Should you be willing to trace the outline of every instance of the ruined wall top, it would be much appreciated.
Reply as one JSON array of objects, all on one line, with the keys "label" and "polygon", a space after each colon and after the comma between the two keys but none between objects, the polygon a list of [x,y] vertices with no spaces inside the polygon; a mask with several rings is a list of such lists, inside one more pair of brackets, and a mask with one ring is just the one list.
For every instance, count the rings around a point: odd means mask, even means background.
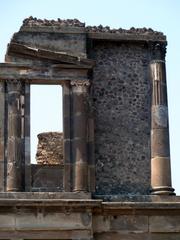
[{"label": "ruined wall top", "polygon": [[53,20],[41,19],[33,18],[31,15],[30,17],[23,20],[23,26],[68,26],[81,27],[85,27],[85,23],[80,22],[78,19],[69,19],[63,20],[59,18],[57,20]]},{"label": "ruined wall top", "polygon": [[[84,32],[89,33],[100,33],[109,34],[109,33],[118,35],[135,36],[140,35],[145,37],[150,37],[154,39],[162,41],[166,41],[166,37],[162,32],[156,31],[150,28],[135,28],[133,27],[128,30],[121,28],[116,29],[112,29],[108,26],[101,26],[103,25],[95,26],[86,26],[85,23],[81,22],[77,19],[66,19],[66,20],[58,18],[57,20],[38,19],[31,16],[28,18],[24,19],[23,24],[20,29],[22,31],[27,31],[27,29],[29,29],[28,31],[35,29],[45,28],[46,26],[46,31],[51,30],[48,28],[52,27],[51,28],[53,27],[53,31],[57,31],[57,28],[69,28],[67,27],[75,28],[78,30],[83,29]],[[94,37],[90,35],[89,38],[94,38]]]}]

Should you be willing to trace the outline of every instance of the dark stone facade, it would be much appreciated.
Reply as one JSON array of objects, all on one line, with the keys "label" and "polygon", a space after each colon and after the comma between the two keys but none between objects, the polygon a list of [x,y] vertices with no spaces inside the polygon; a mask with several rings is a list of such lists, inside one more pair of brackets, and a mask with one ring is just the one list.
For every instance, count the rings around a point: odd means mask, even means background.
[{"label": "dark stone facade", "polygon": [[[148,64],[151,58],[149,50],[146,45],[135,45],[131,43],[119,44],[120,43],[98,42],[90,52],[91,58],[95,59],[96,63],[93,74],[93,94],[95,125],[95,148],[96,170],[96,194],[147,194],[150,187],[150,103],[151,105],[150,90],[151,86],[148,76]],[[143,169],[143,171],[138,170]]]}]

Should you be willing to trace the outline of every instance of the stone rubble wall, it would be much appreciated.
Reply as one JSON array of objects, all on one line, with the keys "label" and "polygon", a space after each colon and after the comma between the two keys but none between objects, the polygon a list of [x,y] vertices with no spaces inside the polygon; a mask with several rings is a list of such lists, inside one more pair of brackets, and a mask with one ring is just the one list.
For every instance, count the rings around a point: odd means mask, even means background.
[{"label": "stone rubble wall", "polygon": [[97,42],[91,50],[89,57],[96,60],[96,64],[93,75],[93,92],[95,131],[95,150],[96,172],[96,194],[141,194],[148,194],[150,187],[150,115],[151,98],[150,95],[150,82],[148,78],[148,65],[150,60],[149,49],[144,45],[135,45],[131,43],[122,44],[106,42]]},{"label": "stone rubble wall", "polygon": [[37,148],[36,159],[37,163],[42,165],[45,164],[63,164],[63,133],[61,132],[46,132],[38,134],[38,144]]},{"label": "stone rubble wall", "polygon": [[108,26],[104,26],[100,24],[99,26],[86,26],[85,23],[81,22],[77,19],[62,19],[58,18],[57,20],[52,20],[33,18],[35,17],[30,16],[29,18],[24,19],[22,28],[23,27],[29,26],[27,27],[39,26],[49,26],[68,27],[78,27],[85,28],[86,32],[92,32],[111,33],[115,33],[119,34],[120,33],[131,34],[135,34],[156,35],[156,37],[160,36],[163,37],[164,35],[162,32],[156,31],[150,28],[137,28],[131,27],[129,30],[121,28],[116,29],[112,29]]}]

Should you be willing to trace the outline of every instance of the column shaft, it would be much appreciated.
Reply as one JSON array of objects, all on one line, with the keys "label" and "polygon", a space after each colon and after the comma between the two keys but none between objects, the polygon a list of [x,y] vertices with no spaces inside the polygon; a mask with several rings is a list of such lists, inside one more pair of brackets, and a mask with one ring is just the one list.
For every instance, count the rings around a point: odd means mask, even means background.
[{"label": "column shaft", "polygon": [[150,66],[152,85],[152,96],[151,119],[151,178],[152,194],[173,194],[174,189],[171,186],[171,178],[170,155],[169,136],[168,115],[167,92],[166,83],[166,79],[165,62],[160,60],[155,60],[157,61],[152,61]]},{"label": "column shaft", "polygon": [[89,82],[84,80],[85,81],[73,81],[71,82],[72,86],[73,97],[72,101],[73,105],[73,142],[72,153],[74,160],[74,191],[87,191],[88,171],[87,150],[87,93],[87,89],[89,85]]},{"label": "column shaft", "polygon": [[72,191],[72,169],[73,169],[72,165],[71,146],[71,103],[71,94],[70,83],[67,81],[63,86],[63,130],[64,142],[63,149],[64,167],[64,174],[63,181],[64,191],[68,192]]},{"label": "column shaft", "polygon": [[15,81],[9,82],[8,80],[7,85],[7,106],[8,116],[8,120],[7,141],[7,191],[21,191],[22,189],[22,159],[24,154],[22,154],[23,149],[22,144],[22,121],[21,116],[22,112],[21,105],[21,98],[22,86],[20,81]]},{"label": "column shaft", "polygon": [[25,191],[31,191],[31,167],[30,150],[30,85],[29,83],[25,83],[25,91],[24,108],[24,133],[22,137],[24,137],[25,147],[24,145],[25,170],[24,169],[25,173]]},{"label": "column shaft", "polygon": [[5,83],[0,81],[0,191],[4,191],[4,185],[5,181],[4,180],[5,161],[5,157],[4,155],[5,151],[4,146],[5,148],[5,138],[4,134],[5,116]]}]

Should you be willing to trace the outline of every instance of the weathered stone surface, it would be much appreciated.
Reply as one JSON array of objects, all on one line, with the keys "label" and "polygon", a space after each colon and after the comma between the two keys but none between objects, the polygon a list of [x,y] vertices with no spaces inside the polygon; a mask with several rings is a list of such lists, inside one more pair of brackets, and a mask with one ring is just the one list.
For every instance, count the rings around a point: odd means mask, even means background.
[{"label": "weathered stone surface", "polygon": [[[15,230],[15,219],[14,215],[10,213],[11,214],[4,213],[0,213],[0,231],[9,230]],[[0,234],[1,236],[1,232]]]},{"label": "weathered stone surface", "polygon": [[110,216],[106,216],[96,215],[98,216],[93,216],[93,223],[92,221],[93,226],[93,230],[95,233],[108,232],[110,231]]},{"label": "weathered stone surface", "polygon": [[[152,92],[148,69],[151,61],[159,57],[160,61],[164,60],[165,54],[166,38],[162,33],[144,28],[132,28],[128,30],[120,29],[111,29],[101,25],[97,27],[87,27],[78,20],[42,20],[31,17],[25,20],[19,32],[14,34],[7,51],[6,60],[14,64],[0,65],[2,70],[0,76],[3,80],[19,78],[27,82],[34,83],[62,84],[68,88],[63,92],[66,96],[64,110],[65,156],[65,174],[69,173],[69,177],[64,176],[64,184],[66,191],[83,189],[75,187],[77,181],[79,186],[84,182],[88,187],[83,190],[93,189],[95,184],[90,185],[89,181],[94,181],[94,158],[96,163],[96,194],[102,195],[123,194],[148,194],[150,189],[150,124],[151,113],[150,109]],[[90,79],[90,93],[87,97],[88,105],[87,119],[81,118],[80,112],[86,113],[86,109],[77,110],[77,116],[73,115],[75,105],[79,106],[73,98],[73,86],[66,82],[80,82],[86,79]],[[156,123],[165,126],[167,115],[165,109],[159,108],[156,112]],[[84,160],[93,167],[82,168],[78,165],[74,166],[76,158]],[[95,119],[95,135],[90,133],[88,121],[91,117]],[[93,62],[97,62],[92,75],[89,70],[93,68]],[[80,145],[79,137],[84,131],[84,136]],[[93,153],[94,149],[94,138],[95,140],[95,159]],[[49,161],[44,160],[44,157],[40,160],[44,163]],[[85,159],[86,154],[91,157]],[[162,92],[165,93],[165,84]],[[92,63],[84,66],[87,62]]]},{"label": "weathered stone surface", "polygon": [[[80,22],[78,19],[62,19],[58,18],[57,20],[53,20],[41,19],[34,18],[31,16],[28,18],[24,19],[23,23],[22,28],[25,27],[30,26],[28,27],[39,26],[47,26],[72,27],[85,27],[85,23]],[[112,29],[108,26],[104,26],[101,25],[97,26],[86,26],[86,31],[89,32],[98,32],[111,33],[115,33],[136,34],[155,35],[156,37],[160,36],[164,36],[162,32],[154,31],[153,29],[149,28],[135,28],[133,27],[128,30],[120,28],[118,29]]]},{"label": "weathered stone surface", "polygon": [[46,165],[32,164],[31,167],[31,183],[33,191],[46,191],[44,192],[51,191],[62,191],[63,189],[63,166],[59,165]]},{"label": "weathered stone surface", "polygon": [[148,217],[146,216],[137,216],[127,215],[124,215],[120,216],[112,216],[111,220],[110,221],[110,227],[111,231],[128,232],[140,232],[138,233],[148,232]]},{"label": "weathered stone surface", "polygon": [[[56,239],[61,235],[61,239],[81,239],[110,240],[114,239],[135,240],[175,240],[179,239],[180,233],[179,223],[180,221],[180,202],[179,197],[173,197],[176,202],[170,204],[170,197],[161,197],[165,202],[152,203],[149,198],[149,202],[130,202],[124,201],[112,203],[88,199],[73,199],[73,192],[66,195],[66,199],[61,198],[66,193],[0,193],[0,239],[8,239],[7,236],[28,239],[42,239]],[[151,201],[160,199],[159,196],[153,196]],[[81,193],[74,193],[76,197]]]},{"label": "weathered stone surface", "polygon": [[58,18],[57,20],[53,20],[41,19],[34,18],[31,16],[28,18],[24,19],[23,24],[23,26],[57,26],[55,25],[62,26],[67,26],[84,27],[85,25],[86,24],[81,22],[77,19],[62,19]]},{"label": "weathered stone surface", "polygon": [[24,230],[14,231],[2,231],[1,234],[0,239],[4,240],[7,239],[11,239],[16,240],[16,239],[20,240],[27,239],[28,236],[28,239],[36,240],[39,239],[47,239],[47,240],[51,239],[51,240],[55,239],[57,240],[61,239],[68,240],[66,239],[83,240],[92,240],[92,235],[91,230],[68,230],[70,231],[64,230],[60,230],[60,229],[58,230],[54,230],[44,231],[32,230],[34,231],[29,230],[23,231]]},{"label": "weathered stone surface", "polygon": [[160,233],[169,232],[180,232],[180,217],[179,215],[177,216],[150,216],[149,219],[149,231],[152,232]]},{"label": "weathered stone surface", "polygon": [[47,133],[42,133],[38,134],[38,143],[36,156],[36,160],[38,164],[63,164],[63,133],[59,132],[45,132]]},{"label": "weathered stone surface", "polygon": [[176,240],[180,238],[180,234],[179,233],[171,234],[160,234],[140,233],[127,233],[129,234],[123,233],[113,233],[113,232],[111,233],[95,234],[94,238],[96,239],[94,240],[121,240],[119,239],[124,240]]},{"label": "weathered stone surface", "polygon": [[[85,229],[90,229],[91,227],[91,219],[86,225],[82,220],[82,216],[86,215],[89,216],[88,213],[60,213],[56,212],[48,213],[44,213],[40,211],[40,212],[31,213],[31,212],[24,214],[24,212],[19,213],[15,216],[14,214],[15,222],[15,228],[18,230],[47,230],[60,230],[58,229],[64,230]],[[28,218],[28,221],[25,220]]]},{"label": "weathered stone surface", "polygon": [[123,44],[118,44],[110,42],[98,42],[90,52],[90,57],[96,59],[96,66],[94,67],[93,84],[94,115],[95,121],[95,149],[96,171],[96,190],[97,194],[125,194],[129,193],[134,194],[147,194],[150,187],[150,132],[150,108],[151,104],[150,89],[150,83],[148,76],[149,49],[145,46],[141,45],[134,45],[129,43]]},{"label": "weathered stone surface", "polygon": [[0,191],[4,191],[4,173],[5,157],[4,159],[5,147],[4,149],[5,142],[4,133],[5,129],[4,125],[5,115],[5,85],[4,83],[0,81]]}]

